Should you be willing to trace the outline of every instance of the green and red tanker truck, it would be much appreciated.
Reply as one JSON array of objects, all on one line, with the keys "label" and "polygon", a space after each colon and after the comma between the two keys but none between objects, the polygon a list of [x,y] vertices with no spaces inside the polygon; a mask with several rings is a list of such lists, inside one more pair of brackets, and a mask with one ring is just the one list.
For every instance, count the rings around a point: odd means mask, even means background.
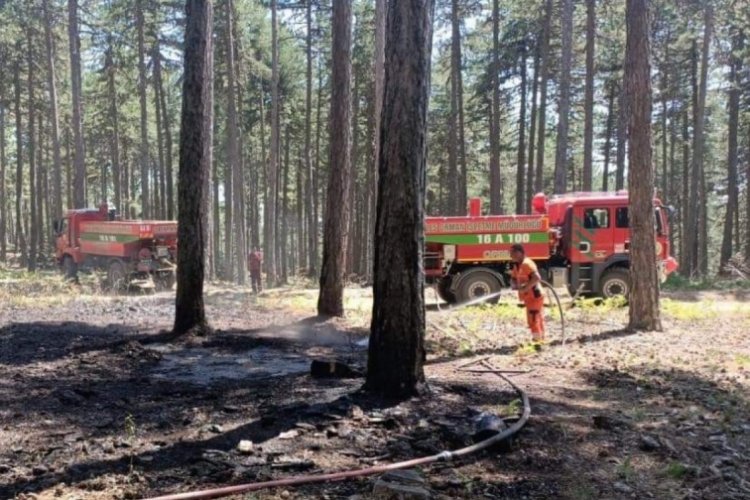
[{"label": "green and red tanker truck", "polygon": [[[469,301],[482,296],[496,293],[509,284],[510,246],[517,243],[524,245],[527,256],[537,263],[543,278],[555,287],[567,287],[570,293],[608,297],[627,294],[630,288],[629,265],[629,250],[630,238],[627,192],[577,193],[548,197],[541,193],[532,198],[532,215],[481,216],[481,199],[470,200],[468,217],[427,217],[425,228],[425,272],[428,283],[434,284],[441,298],[449,303]],[[677,268],[676,260],[670,256],[668,210],[659,199],[654,199],[657,263],[662,280]]]},{"label": "green and red tanker truck", "polygon": [[55,221],[54,228],[56,235],[56,258],[67,278],[74,279],[79,269],[86,268],[106,271],[108,285],[113,288],[122,288],[139,279],[142,283],[152,283],[158,288],[170,289],[174,285],[177,244],[177,221],[119,220],[114,210],[110,210],[107,204],[103,204],[97,209],[85,209],[69,210],[63,218]]}]

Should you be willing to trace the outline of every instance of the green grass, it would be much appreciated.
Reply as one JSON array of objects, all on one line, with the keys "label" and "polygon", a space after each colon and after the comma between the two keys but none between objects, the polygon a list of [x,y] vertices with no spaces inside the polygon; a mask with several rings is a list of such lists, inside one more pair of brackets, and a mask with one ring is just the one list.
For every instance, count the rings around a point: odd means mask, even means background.
[{"label": "green grass", "polygon": [[678,480],[682,479],[687,476],[690,470],[687,466],[679,462],[673,461],[667,465],[663,472],[663,476]]},{"label": "green grass", "polygon": [[721,290],[750,290],[750,280],[744,280],[737,278],[722,278],[714,277],[698,279],[691,279],[676,273],[672,273],[661,287],[665,290],[676,291],[698,291]]},{"label": "green grass", "polygon": [[629,481],[633,479],[635,475],[635,469],[633,465],[630,457],[627,457],[622,463],[617,466],[617,474],[620,478],[624,480]]},{"label": "green grass", "polygon": [[686,321],[693,320],[702,320],[715,318],[718,314],[714,302],[709,300],[698,302],[683,302],[665,298],[661,300],[661,310],[664,315],[673,319]]}]

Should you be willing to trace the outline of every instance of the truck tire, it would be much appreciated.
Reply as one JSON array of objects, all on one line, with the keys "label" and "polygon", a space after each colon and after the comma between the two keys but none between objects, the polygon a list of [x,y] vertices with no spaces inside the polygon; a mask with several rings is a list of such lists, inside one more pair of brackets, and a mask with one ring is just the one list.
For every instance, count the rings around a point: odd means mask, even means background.
[{"label": "truck tire", "polygon": [[[503,284],[502,277],[490,270],[485,268],[479,268],[468,271],[460,276],[457,286],[457,298],[460,303],[468,302],[484,296],[495,294],[501,291]],[[488,300],[491,303],[498,303],[499,296]]]},{"label": "truck tire", "polygon": [[171,291],[175,284],[176,280],[176,276],[174,272],[165,272],[156,274],[154,281],[155,281],[156,291]]},{"label": "truck tire", "polygon": [[437,281],[436,287],[439,297],[444,301],[449,304],[454,304],[456,301],[456,297],[455,293],[450,290],[452,282],[451,278],[444,278]]},{"label": "truck tire", "polygon": [[77,279],[78,266],[70,255],[64,255],[62,263],[62,268],[65,281],[76,281]]},{"label": "truck tire", "polygon": [[120,259],[116,259],[109,262],[107,273],[107,283],[111,291],[120,291],[126,288],[128,280],[126,269],[124,264]]},{"label": "truck tire", "polygon": [[624,268],[612,268],[604,272],[599,282],[599,294],[605,298],[611,298],[617,296],[623,296],[628,297],[631,285],[630,280],[629,270]]}]

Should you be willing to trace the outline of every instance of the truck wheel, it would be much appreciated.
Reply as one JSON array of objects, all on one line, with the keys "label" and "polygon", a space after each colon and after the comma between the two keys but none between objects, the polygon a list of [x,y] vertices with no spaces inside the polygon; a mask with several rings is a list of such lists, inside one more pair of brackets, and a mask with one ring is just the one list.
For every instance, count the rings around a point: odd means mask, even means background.
[{"label": "truck wheel", "polygon": [[[500,292],[502,288],[502,278],[491,271],[486,269],[484,270],[477,269],[465,273],[460,279],[457,288],[457,297],[460,303],[467,302]],[[487,300],[493,304],[498,302],[498,296]]]},{"label": "truck wheel", "polygon": [[450,290],[451,286],[451,279],[449,278],[439,279],[436,286],[439,297],[448,304],[452,304],[456,302],[456,295]]},{"label": "truck wheel", "polygon": [[617,296],[628,296],[630,289],[630,279],[629,270],[622,268],[614,268],[605,272],[600,279],[599,288],[600,295],[605,298],[611,298]]},{"label": "truck wheel", "polygon": [[70,255],[65,255],[63,259],[62,266],[64,276],[65,280],[70,281],[77,281],[77,276],[78,266]]},{"label": "truck wheel", "polygon": [[176,281],[176,277],[174,272],[164,272],[156,275],[155,280],[156,289],[159,291],[168,291],[172,290],[174,286]]},{"label": "truck wheel", "polygon": [[116,291],[123,290],[127,284],[127,275],[125,265],[119,260],[114,260],[110,262],[108,269],[107,276],[108,284],[111,290]]}]

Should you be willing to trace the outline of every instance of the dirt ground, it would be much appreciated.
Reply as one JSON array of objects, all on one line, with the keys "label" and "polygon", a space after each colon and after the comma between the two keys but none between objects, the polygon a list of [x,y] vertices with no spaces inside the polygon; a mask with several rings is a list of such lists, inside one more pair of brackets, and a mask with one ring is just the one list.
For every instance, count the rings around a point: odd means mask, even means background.
[{"label": "dirt ground", "polygon": [[[550,310],[547,320],[552,342],[540,352],[527,348],[523,314],[510,295],[498,305],[448,311],[429,306],[427,384],[423,396],[403,403],[376,400],[361,392],[362,378],[316,379],[309,375],[310,359],[338,359],[357,369],[365,365],[370,290],[347,289],[347,319],[323,322],[313,318],[316,291],[288,288],[253,297],[246,289],[210,286],[207,303],[215,334],[176,344],[164,342],[173,315],[173,294],[110,296],[97,291],[93,284],[71,290],[42,281],[5,280],[0,288],[0,498],[135,498],[312,473],[360,468],[436,453],[470,444],[476,417],[486,411],[510,418],[519,411],[518,395],[496,376],[456,370],[462,364],[485,357],[497,367],[523,372],[509,376],[530,395],[532,419],[509,446],[450,463],[432,465],[419,470],[433,498],[750,498],[750,304],[745,296],[722,293],[676,293],[663,302],[665,332],[636,334],[625,332],[627,309],[612,303],[583,302],[565,311],[567,327],[564,344],[558,315]],[[376,477],[260,493],[243,498],[370,498]]]}]

